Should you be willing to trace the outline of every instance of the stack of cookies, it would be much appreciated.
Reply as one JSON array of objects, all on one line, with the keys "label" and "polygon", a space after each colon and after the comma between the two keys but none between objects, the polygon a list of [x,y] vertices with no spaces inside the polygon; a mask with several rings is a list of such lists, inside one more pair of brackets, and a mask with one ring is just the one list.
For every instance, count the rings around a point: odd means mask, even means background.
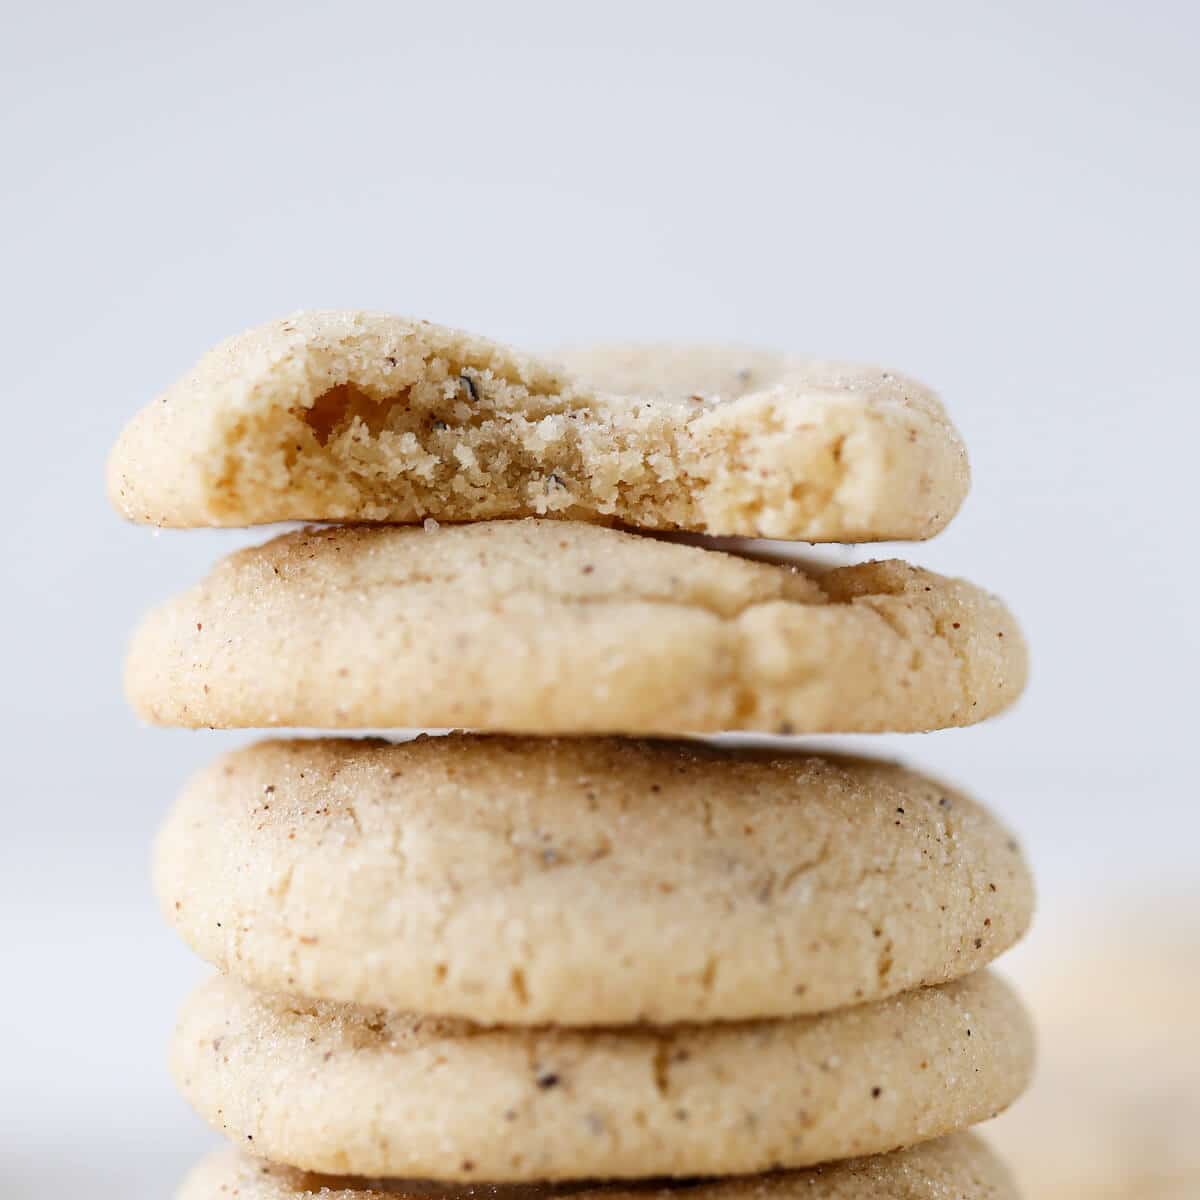
[{"label": "stack of cookies", "polygon": [[[803,750],[772,735],[937,729],[980,721],[1014,701],[1026,675],[1022,638],[1006,608],[978,588],[894,561],[838,567],[720,551],[705,536],[844,542],[928,538],[954,516],[969,479],[962,444],[935,397],[911,380],[878,370],[757,353],[658,347],[580,351],[557,366],[436,325],[364,313],[308,313],[229,340],[132,421],[110,460],[110,495],[128,518],[161,526],[244,526],[283,521],[349,522],[291,532],[222,561],[205,581],[149,615],[132,643],[126,685],[137,713],[157,724],[189,727],[468,731],[404,740],[332,737],[264,741],[222,758],[189,785],[160,836],[154,871],[170,922],[219,972],[185,1004],[170,1053],[179,1088],[235,1146],[199,1167],[182,1189],[185,1200],[474,1194],[481,1185],[523,1185],[519,1194],[687,1188],[706,1197],[997,1199],[1014,1195],[1004,1171],[966,1129],[1010,1104],[1028,1080],[1032,1038],[1020,1004],[986,965],[1021,936],[1031,915],[1032,883],[1016,843],[992,815],[958,791],[892,763]],[[699,741],[722,731],[764,735],[753,741]]]}]

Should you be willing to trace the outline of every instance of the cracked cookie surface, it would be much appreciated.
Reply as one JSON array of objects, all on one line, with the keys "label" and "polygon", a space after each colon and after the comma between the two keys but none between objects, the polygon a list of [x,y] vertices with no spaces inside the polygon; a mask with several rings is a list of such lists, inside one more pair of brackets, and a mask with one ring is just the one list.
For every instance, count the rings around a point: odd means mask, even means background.
[{"label": "cracked cookie surface", "polygon": [[673,1184],[663,1180],[609,1184],[596,1183],[491,1185],[476,1183],[465,1186],[408,1180],[374,1180],[316,1175],[268,1163],[233,1150],[216,1153],[192,1171],[177,1200],[328,1200],[395,1200],[396,1196],[420,1200],[590,1200],[768,1200],[1018,1200],[1010,1176],[981,1140],[970,1134],[958,1134],[894,1153],[799,1171]]},{"label": "cracked cookie surface", "polygon": [[954,789],[885,761],[686,743],[450,735],[394,744],[375,739],[267,741],[225,756],[194,778],[157,840],[154,876],[163,911],[184,940],[214,965],[256,988],[495,1023],[582,1025],[762,1018],[823,1011],[970,974],[1014,944],[1028,926],[1032,905],[1031,876],[1014,840],[990,814]]},{"label": "cracked cookie surface", "polygon": [[972,585],[891,561],[830,569],[784,566],[585,524],[529,520],[424,529],[386,526],[306,529],[225,558],[202,584],[149,614],[134,638],[126,669],[126,691],[139,714],[153,723],[193,727],[468,728],[497,732],[666,734],[736,730],[788,733],[925,730],[974,723],[1003,709],[1021,693],[1026,673],[1025,646],[1012,616],[1000,601]]},{"label": "cracked cookie surface", "polygon": [[820,1016],[763,1022],[594,1029],[486,1028],[457,1021],[257,993],[223,976],[208,981],[186,1002],[172,1042],[171,1066],[181,1092],[213,1127],[272,1161],[331,1174],[507,1181],[735,1174],[802,1166],[886,1151],[963,1129],[1004,1109],[1025,1088],[1033,1059],[1029,1021],[1008,986],[985,970],[959,981]]},{"label": "cracked cookie surface", "polygon": [[376,313],[320,310],[269,323],[225,341],[132,420],[109,457],[108,488],[113,504],[129,519],[165,526],[240,526],[287,520],[468,521],[538,515],[722,535],[829,541],[927,539],[952,519],[970,485],[965,450],[936,396],[913,380],[879,369],[755,351],[673,348],[577,353],[578,369],[629,392],[601,390],[561,366],[444,326]]}]

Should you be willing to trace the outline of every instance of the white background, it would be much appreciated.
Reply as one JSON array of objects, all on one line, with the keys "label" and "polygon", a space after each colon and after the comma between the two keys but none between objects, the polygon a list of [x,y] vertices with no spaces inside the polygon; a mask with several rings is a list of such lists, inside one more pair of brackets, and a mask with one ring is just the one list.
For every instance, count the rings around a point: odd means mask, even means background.
[{"label": "white background", "polygon": [[1199,25],[1189,4],[456,3],[40,4],[9,13],[0,42],[4,184],[0,197],[4,437],[2,558],[4,790],[0,844],[0,1196],[162,1198],[210,1138],[172,1092],[160,1060],[176,1003],[201,970],[158,922],[145,873],[149,839],[182,778],[234,739],[141,729],[118,691],[122,644],[142,608],[187,584],[243,535],[169,534],[122,526],[103,501],[102,459],[123,421],[220,337],[303,306],[375,307],[427,317],[530,346],[593,338],[710,337],[882,362],[916,374],[941,390],[970,445],[977,483],[957,523],[934,543],[901,552],[1002,591],[1024,622],[1035,653],[1032,688],[1016,713],[985,728],[877,743],[972,786],[1021,831],[1043,880],[1042,947],[1059,937],[1069,914],[1187,885],[1200,832],[1195,792],[1197,370]]}]

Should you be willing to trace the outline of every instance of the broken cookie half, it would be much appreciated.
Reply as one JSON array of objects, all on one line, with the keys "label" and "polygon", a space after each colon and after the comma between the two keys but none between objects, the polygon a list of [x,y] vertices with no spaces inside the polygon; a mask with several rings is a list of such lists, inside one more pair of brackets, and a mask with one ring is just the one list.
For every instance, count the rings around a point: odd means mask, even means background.
[{"label": "broken cookie half", "polygon": [[223,342],[130,422],[108,462],[111,501],[128,519],[163,526],[238,526],[284,521],[460,522],[533,515],[716,535],[827,541],[923,540],[944,528],[961,504],[970,480],[964,447],[935,395],[911,380],[879,369],[752,351],[681,347],[603,347],[566,354],[560,364],[429,322],[367,312],[314,311],[267,324]]}]

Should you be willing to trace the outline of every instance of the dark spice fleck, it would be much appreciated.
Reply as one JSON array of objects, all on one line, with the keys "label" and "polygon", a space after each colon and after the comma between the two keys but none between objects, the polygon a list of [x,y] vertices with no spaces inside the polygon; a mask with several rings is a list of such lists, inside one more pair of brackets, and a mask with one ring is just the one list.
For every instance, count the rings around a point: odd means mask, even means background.
[{"label": "dark spice fleck", "polygon": [[974,938],[974,946],[977,950],[982,948],[983,943],[982,938]]},{"label": "dark spice fleck", "polygon": [[439,419],[434,419],[432,422],[432,428],[436,431],[442,431],[448,428],[447,423]]},{"label": "dark spice fleck", "polygon": [[878,1099],[882,1094],[882,1088],[878,1086],[872,1087],[871,1094],[872,1098]]},{"label": "dark spice fleck", "polygon": [[536,1082],[539,1089],[546,1090],[552,1089],[558,1085],[560,1081],[558,1074],[552,1072],[548,1072],[537,1075]]},{"label": "dark spice fleck", "polygon": [[476,383],[472,377],[465,372],[461,372],[459,378],[460,382],[465,388],[471,403],[477,403],[479,399],[479,395]]}]

